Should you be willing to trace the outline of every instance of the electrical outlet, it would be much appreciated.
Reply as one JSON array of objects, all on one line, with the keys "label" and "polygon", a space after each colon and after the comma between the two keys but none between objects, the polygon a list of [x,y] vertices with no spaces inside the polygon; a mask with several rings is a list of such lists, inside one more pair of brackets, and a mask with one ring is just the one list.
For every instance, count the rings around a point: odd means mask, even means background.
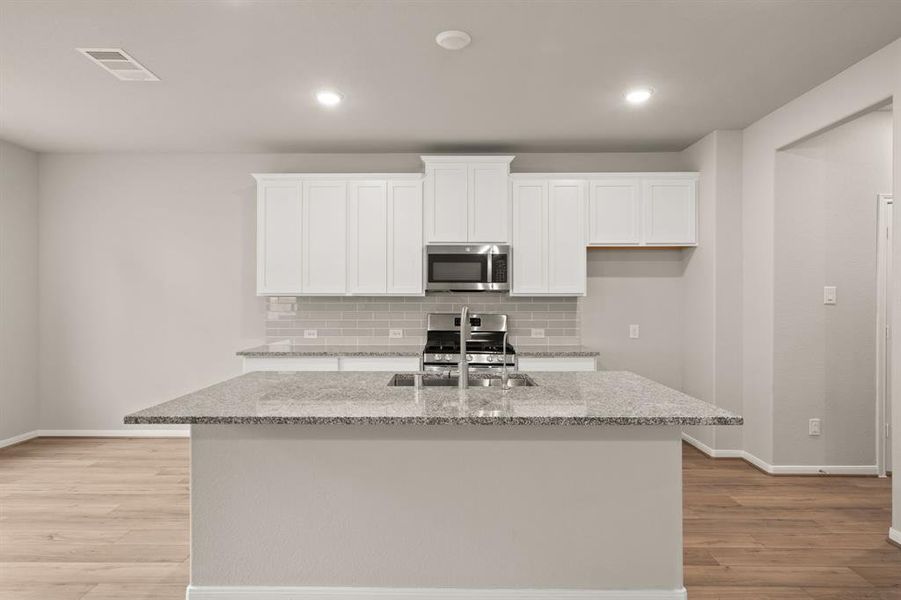
[{"label": "electrical outlet", "polygon": [[823,301],[825,305],[835,305],[837,302],[837,288],[834,286],[824,286],[824,294]]},{"label": "electrical outlet", "polygon": [[638,339],[640,336],[640,328],[638,324],[631,324],[629,327],[629,339]]},{"label": "electrical outlet", "polygon": [[543,329],[531,329],[531,337],[534,338],[544,338],[545,336],[545,330]]},{"label": "electrical outlet", "polygon": [[308,330],[304,330],[304,338],[307,339],[314,339],[318,338],[318,330],[314,329],[306,329]]},{"label": "electrical outlet", "polygon": [[809,420],[809,429],[808,434],[811,436],[817,436],[821,435],[821,420],[818,418],[813,418]]},{"label": "electrical outlet", "polygon": [[403,330],[401,329],[390,329],[389,332],[389,338],[398,339],[403,337]]}]

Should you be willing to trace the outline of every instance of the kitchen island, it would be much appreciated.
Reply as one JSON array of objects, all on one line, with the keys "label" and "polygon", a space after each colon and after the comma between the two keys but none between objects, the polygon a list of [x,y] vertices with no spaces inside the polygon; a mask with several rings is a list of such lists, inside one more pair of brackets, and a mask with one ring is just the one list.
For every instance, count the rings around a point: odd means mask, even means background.
[{"label": "kitchen island", "polygon": [[681,425],[739,425],[742,418],[632,373],[603,371],[591,373],[529,373],[536,386],[504,390],[494,387],[391,387],[389,373],[250,373],[125,417],[125,423],[192,424],[192,571],[188,599],[349,598],[621,599],[682,599]]}]

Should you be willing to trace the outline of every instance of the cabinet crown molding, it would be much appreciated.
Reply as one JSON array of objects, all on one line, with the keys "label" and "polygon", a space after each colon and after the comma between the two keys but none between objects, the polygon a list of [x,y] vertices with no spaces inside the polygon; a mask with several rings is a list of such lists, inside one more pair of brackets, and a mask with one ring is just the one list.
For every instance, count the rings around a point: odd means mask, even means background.
[{"label": "cabinet crown molding", "polygon": [[251,173],[252,177],[257,181],[292,180],[338,180],[345,181],[368,180],[420,180],[424,178],[424,173],[345,173],[341,172],[331,173],[311,173],[299,172],[297,173]]},{"label": "cabinet crown molding", "polygon": [[426,165],[440,163],[496,163],[509,165],[515,157],[515,155],[421,155],[420,158]]},{"label": "cabinet crown molding", "polygon": [[615,178],[624,177],[638,177],[652,179],[662,178],[671,179],[697,179],[701,176],[699,172],[689,171],[674,171],[672,172],[554,172],[550,173],[542,172],[517,172],[509,174],[512,179],[550,179],[555,180],[564,179],[568,180],[579,179],[585,180]]}]

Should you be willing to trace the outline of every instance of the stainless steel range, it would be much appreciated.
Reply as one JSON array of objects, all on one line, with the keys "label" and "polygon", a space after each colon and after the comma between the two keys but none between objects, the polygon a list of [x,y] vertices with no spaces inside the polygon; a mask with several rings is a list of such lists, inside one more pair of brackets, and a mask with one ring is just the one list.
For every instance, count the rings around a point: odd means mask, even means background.
[{"label": "stainless steel range", "polygon": [[[478,371],[500,371],[505,363],[508,369],[516,369],[516,357],[514,347],[506,342],[507,332],[507,314],[468,314],[471,332],[466,344],[466,353],[470,369]],[[445,371],[457,368],[460,360],[460,341],[461,315],[449,313],[433,313],[428,315],[427,337],[423,355],[423,369],[427,371]]]}]

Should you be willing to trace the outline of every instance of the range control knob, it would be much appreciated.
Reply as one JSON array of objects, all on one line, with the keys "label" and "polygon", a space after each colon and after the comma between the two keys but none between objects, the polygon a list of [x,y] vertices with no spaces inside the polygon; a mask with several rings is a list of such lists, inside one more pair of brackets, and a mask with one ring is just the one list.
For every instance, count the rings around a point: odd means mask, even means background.
[{"label": "range control knob", "polygon": [[467,354],[466,356],[466,360],[468,361],[472,361],[473,359],[473,355],[471,354]]},{"label": "range control knob", "polygon": [[493,355],[488,355],[485,359],[489,362],[494,362],[496,359],[497,358]]},{"label": "range control knob", "polygon": [[444,358],[445,358],[445,360],[449,361],[453,360],[453,355],[449,354],[446,354]]},{"label": "range control knob", "polygon": [[442,355],[440,354],[434,354],[433,356],[433,360],[438,361],[439,361],[442,359]]}]

